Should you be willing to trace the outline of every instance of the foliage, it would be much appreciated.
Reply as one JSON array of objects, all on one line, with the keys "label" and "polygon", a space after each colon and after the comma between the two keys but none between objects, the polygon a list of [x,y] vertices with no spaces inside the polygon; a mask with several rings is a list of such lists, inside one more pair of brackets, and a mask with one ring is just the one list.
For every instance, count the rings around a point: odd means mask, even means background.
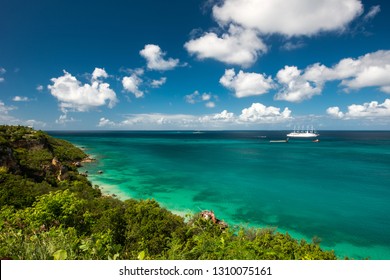
[{"label": "foliage", "polygon": [[181,217],[174,214],[163,208],[155,200],[146,200],[140,201],[132,199],[123,201],[110,196],[105,196],[84,177],[78,173],[74,163],[86,157],[84,152],[65,141],[51,137],[43,132],[24,127],[0,126],[0,258],[56,260],[109,259],[229,259],[336,259],[334,251],[323,251],[319,245],[319,239],[315,238],[313,243],[295,240],[288,234],[283,234],[271,229],[222,228],[209,220],[203,219],[200,214],[195,215],[187,222]]}]

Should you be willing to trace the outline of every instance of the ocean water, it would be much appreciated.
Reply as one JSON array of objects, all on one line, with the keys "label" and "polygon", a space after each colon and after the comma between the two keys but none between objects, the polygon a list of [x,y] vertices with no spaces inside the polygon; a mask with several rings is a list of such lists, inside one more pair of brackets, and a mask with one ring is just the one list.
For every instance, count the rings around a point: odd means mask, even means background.
[{"label": "ocean water", "polygon": [[[390,131],[321,131],[318,144],[308,140],[291,140],[287,143],[269,143],[274,139],[285,139],[286,132],[274,131],[137,131],[55,132],[50,134],[67,140],[84,149],[98,160],[84,166],[80,171],[88,171],[90,180],[101,187],[104,192],[115,194],[122,199],[131,198],[141,199],[152,198],[171,211],[182,214],[190,214],[206,209],[214,210],[218,218],[227,221],[231,226],[260,227],[274,227],[283,232],[287,232],[296,238],[310,240],[314,237],[322,239],[321,248],[334,250],[339,257],[381,259],[390,259]],[[100,169],[104,174],[97,174]]]}]

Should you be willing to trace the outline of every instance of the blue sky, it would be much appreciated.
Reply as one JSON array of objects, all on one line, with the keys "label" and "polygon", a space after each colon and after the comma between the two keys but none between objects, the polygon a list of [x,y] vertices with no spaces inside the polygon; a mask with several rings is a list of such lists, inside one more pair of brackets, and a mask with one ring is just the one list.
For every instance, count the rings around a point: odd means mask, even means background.
[{"label": "blue sky", "polygon": [[289,0],[192,0],[94,1],[16,0],[2,2],[0,12],[0,123],[30,125],[43,130],[114,129],[195,129],[290,129],[295,126],[312,125],[317,129],[390,129],[390,6],[387,1],[363,0]]}]

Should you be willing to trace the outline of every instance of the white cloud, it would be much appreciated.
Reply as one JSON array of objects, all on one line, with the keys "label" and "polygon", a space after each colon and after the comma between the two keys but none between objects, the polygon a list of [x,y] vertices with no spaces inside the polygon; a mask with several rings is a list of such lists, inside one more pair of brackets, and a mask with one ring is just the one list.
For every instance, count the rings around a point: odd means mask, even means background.
[{"label": "white cloud", "polygon": [[326,82],[331,81],[341,81],[340,85],[347,91],[356,90],[367,87],[378,87],[381,92],[390,93],[390,51],[380,50],[376,52],[369,53],[356,59],[352,58],[347,58],[340,60],[337,64],[332,67],[328,67],[319,63],[308,66],[304,71],[300,70],[295,66],[286,66],[277,73],[277,79],[282,88],[274,97],[278,100],[284,100],[292,102],[300,102],[320,94]]},{"label": "white cloud", "polygon": [[168,58],[166,61],[164,58],[165,54],[158,45],[151,44],[147,44],[140,52],[140,55],[144,57],[146,59],[147,63],[147,67],[152,70],[169,70],[173,69],[179,65],[179,59]]},{"label": "white cloud", "polygon": [[163,114],[159,113],[143,114],[135,114],[126,116],[125,120],[115,123],[105,118],[100,119],[98,126],[103,127],[113,127],[123,129],[212,129],[237,129],[242,128],[242,125],[255,127],[259,124],[263,124],[267,125],[289,121],[291,118],[291,111],[286,107],[282,112],[280,108],[270,106],[268,107],[259,103],[254,103],[248,108],[243,109],[241,115],[237,116],[233,113],[226,110],[221,111],[220,113],[203,115],[200,116],[184,114]]},{"label": "white cloud", "polygon": [[101,127],[111,126],[115,126],[115,123],[111,121],[110,120],[103,117],[101,118],[100,118],[98,126]]},{"label": "white cloud", "polygon": [[228,25],[232,23],[242,26],[248,29],[255,29],[264,34],[271,34],[276,33],[288,36],[313,35],[323,31],[330,31],[341,30],[346,27],[349,23],[363,12],[363,6],[360,0],[324,0],[320,1],[306,0],[291,0],[287,1],[283,0],[224,0],[221,5],[215,5],[213,8],[213,16],[220,25]]},{"label": "white cloud", "polygon": [[228,110],[224,110],[220,113],[218,113],[212,116],[212,119],[222,121],[228,122],[233,121],[235,117],[234,115],[235,114],[227,111]]},{"label": "white cloud", "polygon": [[72,122],[73,122],[77,121],[72,117],[69,117],[67,113],[66,112],[62,115],[60,115],[60,116],[55,122],[58,124],[64,124]]},{"label": "white cloud", "polygon": [[273,81],[271,77],[265,77],[264,75],[256,73],[247,73],[240,70],[238,74],[236,74],[234,69],[226,69],[224,75],[221,77],[219,82],[225,87],[234,91],[236,97],[240,98],[244,97],[253,96],[264,94],[274,87]]},{"label": "white cloud", "polygon": [[213,95],[210,93],[206,93],[200,94],[199,91],[195,90],[192,94],[189,94],[184,97],[185,101],[190,104],[200,103],[204,102],[206,107],[209,108],[213,108],[217,105],[215,105],[215,101],[218,100],[218,96],[217,95]]},{"label": "white cloud", "polygon": [[361,105],[355,104],[348,106],[348,111],[345,113],[341,112],[338,107],[331,107],[327,109],[327,113],[332,116],[335,116],[339,118],[351,119],[366,118],[370,118],[374,119],[379,118],[390,118],[390,99],[386,99],[381,105],[378,101],[373,101],[365,103]]},{"label": "white cloud", "polygon": [[203,125],[207,126],[207,125],[215,127],[223,127],[227,125],[231,125],[238,124],[236,116],[231,112],[226,111],[228,110],[224,110],[220,113],[213,114],[209,115],[205,115],[200,117],[198,117],[197,122],[201,123]]},{"label": "white cloud", "polygon": [[374,5],[376,6],[372,6],[369,11],[364,17],[364,21],[365,19],[366,21],[371,19],[375,17],[381,10],[380,5]]},{"label": "white cloud", "polygon": [[381,86],[381,91],[387,93],[389,93],[390,95],[390,86],[383,86],[382,88]]},{"label": "white cloud", "polygon": [[202,95],[202,99],[203,101],[207,101],[211,99],[212,95],[208,93],[203,93]]},{"label": "white cloud", "polygon": [[196,104],[194,103],[199,102],[198,99],[198,98],[200,95],[198,91],[196,91],[193,93],[185,96],[185,98],[186,102],[190,104]]},{"label": "white cloud", "polygon": [[282,50],[290,51],[302,48],[306,45],[305,44],[303,41],[300,41],[296,42],[288,41],[283,45],[281,47]]},{"label": "white cloud", "polygon": [[4,68],[0,67],[0,78],[0,83],[4,81],[5,79],[2,77],[1,76],[2,75],[6,73],[6,70]]},{"label": "white cloud", "polygon": [[31,100],[27,97],[21,96],[15,96],[12,100],[16,102],[27,102]]},{"label": "white cloud", "polygon": [[1,115],[7,115],[9,112],[10,111],[15,109],[15,107],[10,106],[6,106],[5,103],[3,103],[0,99],[0,111]]},{"label": "white cloud", "polygon": [[134,73],[130,76],[124,77],[122,80],[122,84],[125,90],[134,94],[136,98],[140,98],[144,96],[144,92],[139,89],[139,88],[143,81],[136,73]]},{"label": "white cloud", "polygon": [[21,120],[9,114],[9,112],[14,110],[18,108],[11,106],[6,106],[0,99],[0,124],[15,125],[33,126],[39,128],[44,128],[46,125],[46,123],[40,121],[34,120]]},{"label": "white cloud", "polygon": [[169,114],[154,113],[150,114],[135,114],[127,116],[125,120],[116,125],[123,128],[133,127],[139,127],[143,129],[146,127],[180,127],[184,128],[189,127],[198,120],[195,116],[182,114]]},{"label": "white cloud", "polygon": [[37,91],[42,92],[44,88],[44,86],[42,85],[38,85],[36,88]]},{"label": "white cloud", "polygon": [[376,52],[369,53],[356,59],[348,58],[343,59],[331,68],[319,64],[315,64],[307,68],[304,75],[305,78],[312,81],[321,83],[333,80],[341,80],[341,85],[346,87],[347,90],[356,89],[360,89],[366,87],[379,87],[380,90],[387,93],[390,86],[390,51],[386,50],[380,50]]},{"label": "white cloud", "polygon": [[353,118],[377,117],[390,117],[390,99],[386,99],[382,104],[380,104],[376,101],[372,101],[368,103],[364,103],[363,105],[357,105],[355,104],[348,106],[348,112],[346,113],[346,117]]},{"label": "white cloud", "polygon": [[322,88],[320,84],[311,83],[307,80],[301,75],[301,70],[294,66],[285,66],[284,69],[278,70],[277,76],[278,82],[282,85],[282,89],[275,95],[275,100],[283,100],[293,102],[300,102],[307,99],[311,99],[315,95],[320,95]]},{"label": "white cloud", "polygon": [[257,60],[258,56],[266,52],[267,51],[267,47],[257,35],[257,34],[254,30],[241,28],[234,25],[230,25],[228,33],[224,33],[220,38],[215,32],[207,32],[202,37],[188,41],[184,46],[189,53],[196,56],[199,59],[205,59],[210,58],[229,64],[238,65],[244,67],[249,67]]},{"label": "white cloud", "polygon": [[162,85],[166,83],[167,79],[166,77],[163,77],[158,80],[152,80],[151,85],[152,88],[158,88],[162,86]]},{"label": "white cloud", "polygon": [[93,81],[91,84],[83,84],[70,74],[64,70],[64,75],[57,78],[51,78],[53,85],[47,86],[53,96],[57,98],[60,103],[59,105],[62,111],[65,113],[69,110],[83,112],[97,107],[107,105],[111,109],[118,101],[115,92],[110,87],[109,83],[104,83],[98,80]]},{"label": "white cloud", "polygon": [[335,106],[336,107],[330,107],[326,110],[327,114],[328,114],[333,117],[338,118],[343,118],[345,113],[341,112],[339,107]]},{"label": "white cloud", "polygon": [[208,102],[204,105],[208,108],[214,108],[216,106],[214,102],[210,101]]},{"label": "white cloud", "polygon": [[281,113],[281,109],[271,106],[268,107],[260,103],[254,103],[248,108],[243,109],[241,114],[238,119],[243,122],[247,122],[272,123],[283,121],[291,119],[291,111],[286,107]]},{"label": "white cloud", "polygon": [[344,85],[351,89],[359,89],[364,87],[368,87],[377,86],[385,89],[384,91],[386,92],[386,87],[390,86],[390,64],[386,64],[388,65],[368,66],[357,72],[353,78],[349,80],[343,80],[342,85]]},{"label": "white cloud", "polygon": [[95,68],[95,69],[92,74],[92,81],[95,81],[99,79],[100,78],[107,78],[108,76],[107,72],[104,69],[100,68]]},{"label": "white cloud", "polygon": [[[210,3],[215,4],[212,9],[213,18],[219,24],[219,29],[226,32],[206,32],[201,37],[192,39],[184,45],[188,52],[200,59],[214,59],[227,64],[248,67],[254,64],[259,56],[267,52],[268,48],[261,38],[274,34],[278,34],[290,38],[296,36],[313,36],[322,32],[343,31],[355,19],[363,13],[363,6],[360,0],[323,0],[319,1],[307,0],[222,0],[207,2],[209,7]],[[303,43],[299,41],[298,43],[287,42],[282,49],[290,50],[302,47]],[[372,9],[367,16],[372,17],[378,12],[378,7]]]}]

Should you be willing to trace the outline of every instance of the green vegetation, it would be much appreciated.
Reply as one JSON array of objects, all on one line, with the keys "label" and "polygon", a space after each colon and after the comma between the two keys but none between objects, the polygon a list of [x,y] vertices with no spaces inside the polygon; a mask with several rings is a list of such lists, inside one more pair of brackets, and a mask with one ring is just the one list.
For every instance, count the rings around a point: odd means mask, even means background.
[{"label": "green vegetation", "polygon": [[211,220],[206,220],[199,214],[195,215],[186,223],[183,218],[174,214],[163,208],[154,200],[137,201],[133,199],[122,201],[110,196],[105,196],[84,177],[78,174],[75,163],[80,161],[87,156],[84,152],[65,141],[53,138],[42,132],[24,127],[0,126],[0,258],[21,259],[167,259],[175,260],[188,259],[337,259],[332,251],[323,251],[318,244],[295,240],[287,234],[282,234],[269,229],[222,228]]}]

